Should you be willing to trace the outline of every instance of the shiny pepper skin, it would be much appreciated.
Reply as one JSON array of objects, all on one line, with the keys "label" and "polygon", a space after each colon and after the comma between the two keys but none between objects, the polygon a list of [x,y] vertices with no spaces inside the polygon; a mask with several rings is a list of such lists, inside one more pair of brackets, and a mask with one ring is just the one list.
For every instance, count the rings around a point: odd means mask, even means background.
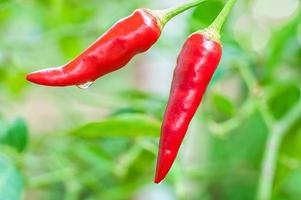
[{"label": "shiny pepper skin", "polygon": [[172,166],[191,121],[200,103],[208,85],[221,59],[222,51],[220,42],[211,38],[209,34],[205,32],[192,34],[187,40],[182,49],[178,58],[176,67],[174,73],[170,95],[163,122],[161,129],[161,134],[157,165],[155,183],[160,183],[165,177]]},{"label": "shiny pepper skin", "polygon": [[27,75],[27,80],[37,84],[49,86],[64,86],[81,85],[86,83],[95,81],[98,78],[111,72],[119,69],[125,65],[136,55],[149,49],[158,39],[161,33],[161,27],[159,19],[154,12],[144,9],[138,9],[130,16],[119,21],[109,30],[105,33],[94,43],[72,61],[60,67],[41,70]]}]

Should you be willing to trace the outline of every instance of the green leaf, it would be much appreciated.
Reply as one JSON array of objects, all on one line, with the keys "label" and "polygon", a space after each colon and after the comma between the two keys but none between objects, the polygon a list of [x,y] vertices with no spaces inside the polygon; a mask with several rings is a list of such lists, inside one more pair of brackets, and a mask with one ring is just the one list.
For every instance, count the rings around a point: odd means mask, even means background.
[{"label": "green leaf", "polygon": [[[209,138],[208,142],[211,146],[209,149],[209,159],[208,163],[212,163],[206,172],[209,173],[215,170],[214,177],[211,178],[211,186],[217,187],[216,191],[220,192],[223,200],[249,200],[254,199],[254,194],[256,194],[256,185],[258,181],[258,170],[260,167],[268,133],[269,133],[259,112],[255,112],[236,129],[232,131],[223,139],[212,136]],[[214,191],[211,194],[211,199],[214,199]]]},{"label": "green leaf", "polygon": [[268,46],[269,46],[269,50],[266,57],[267,57],[266,61],[267,75],[269,76],[275,67],[283,58],[283,53],[289,49],[285,48],[286,45],[290,38],[294,36],[301,18],[301,11],[294,19],[290,21],[286,24],[273,33],[272,37]]},{"label": "green leaf", "polygon": [[17,170],[13,164],[5,157],[2,155],[0,155],[0,200],[17,200],[21,199],[21,197],[23,189],[23,179],[21,175]]},{"label": "green leaf", "polygon": [[268,101],[268,105],[271,112],[276,119],[281,119],[293,106],[299,99],[301,94],[300,95],[300,90],[298,86],[294,85],[278,85],[278,86],[274,93],[273,93]]},{"label": "green leaf", "polygon": [[109,137],[139,137],[137,136],[155,137],[159,136],[160,130],[160,121],[146,115],[132,114],[122,115],[105,119],[99,122],[89,123],[71,132],[71,134],[80,137],[85,138],[89,138],[94,139],[92,138]]},{"label": "green leaf", "polygon": [[13,147],[19,151],[20,152],[21,152],[26,148],[28,137],[28,132],[27,128],[26,123],[23,119],[19,118],[18,118],[10,125],[12,126],[8,127],[7,131],[4,138],[2,139],[3,143]]},{"label": "green leaf", "polygon": [[213,105],[216,110],[222,114],[227,116],[230,117],[234,115],[236,111],[235,108],[235,107],[232,102],[228,97],[218,94],[213,94]]},{"label": "green leaf", "polygon": [[135,100],[146,100],[152,98],[152,94],[147,93],[142,91],[136,90],[128,90],[120,92],[120,95],[123,99],[132,101]]},{"label": "green leaf", "polygon": [[162,115],[165,109],[167,103],[166,98],[164,98],[158,95],[141,91],[135,90],[128,90],[120,92],[120,97],[122,101],[127,103],[127,106],[119,109],[113,112],[112,115],[129,114],[143,114],[155,117],[159,120],[160,120],[164,117]]},{"label": "green leaf", "polygon": [[224,4],[223,3],[222,1],[218,0],[210,0],[201,6],[197,7],[193,13],[191,23],[191,30],[194,31],[200,30],[201,28],[205,28],[209,26],[213,21],[222,9]]}]

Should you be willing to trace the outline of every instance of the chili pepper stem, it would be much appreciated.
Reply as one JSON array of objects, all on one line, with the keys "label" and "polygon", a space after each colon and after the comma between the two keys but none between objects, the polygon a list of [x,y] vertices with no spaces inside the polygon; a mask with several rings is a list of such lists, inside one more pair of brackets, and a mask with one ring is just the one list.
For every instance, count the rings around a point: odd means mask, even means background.
[{"label": "chili pepper stem", "polygon": [[222,27],[230,13],[234,6],[237,0],[228,0],[228,1],[225,6],[217,17],[209,27],[209,28],[213,29],[218,33],[220,33]]},{"label": "chili pepper stem", "polygon": [[199,31],[199,32],[204,33],[211,39],[218,42],[220,41],[220,32],[226,20],[233,8],[237,0],[228,0],[228,1],[222,10],[213,22],[207,29]]},{"label": "chili pepper stem", "polygon": [[155,11],[158,16],[160,19],[161,26],[163,26],[170,20],[177,15],[189,9],[199,5],[200,4],[205,2],[208,0],[190,0],[183,3],[168,9],[162,10],[157,10]]}]

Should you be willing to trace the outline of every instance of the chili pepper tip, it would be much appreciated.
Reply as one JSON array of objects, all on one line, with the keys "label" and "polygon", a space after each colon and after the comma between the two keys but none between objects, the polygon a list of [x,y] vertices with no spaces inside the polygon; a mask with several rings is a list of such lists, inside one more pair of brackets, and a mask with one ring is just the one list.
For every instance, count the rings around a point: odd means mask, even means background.
[{"label": "chili pepper tip", "polygon": [[172,166],[177,154],[177,150],[174,150],[172,154],[168,153],[167,155],[165,151],[163,151],[159,152],[159,158],[157,162],[157,166],[156,173],[154,181],[157,184],[161,183],[166,176],[170,170]]},{"label": "chili pepper tip", "polygon": [[157,172],[155,179],[154,178],[154,183],[159,184],[160,184],[165,177],[167,175],[158,174]]},{"label": "chili pepper tip", "polygon": [[38,76],[37,73],[30,73],[26,75],[26,80],[34,83],[38,83],[40,81],[38,81],[40,78],[39,74]]},{"label": "chili pepper tip", "polygon": [[48,68],[50,69],[46,69],[38,71],[33,72],[26,75],[26,80],[28,80],[28,81],[39,85],[50,86],[59,86],[66,85],[70,82],[70,78],[68,79],[65,77],[61,68]]},{"label": "chili pepper tip", "polygon": [[165,177],[162,177],[156,176],[154,180],[154,183],[159,184],[160,184]]}]

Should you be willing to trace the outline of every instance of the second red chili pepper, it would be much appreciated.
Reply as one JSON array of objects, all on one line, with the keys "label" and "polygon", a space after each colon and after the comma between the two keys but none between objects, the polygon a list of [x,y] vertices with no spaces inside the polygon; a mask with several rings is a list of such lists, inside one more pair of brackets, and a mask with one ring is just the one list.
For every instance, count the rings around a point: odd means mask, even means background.
[{"label": "second red chili pepper", "polygon": [[186,133],[191,120],[193,117],[200,103],[208,85],[219,63],[222,53],[222,49],[220,43],[216,41],[212,41],[208,34],[201,33],[197,33],[190,36],[187,40],[178,58],[178,62],[175,70],[168,104],[166,109],[161,131],[160,145],[159,149],[155,182],[158,183],[164,178],[170,169],[178,153],[179,148]]},{"label": "second red chili pepper", "polygon": [[209,28],[192,34],[186,41],[179,55],[174,73],[169,99],[165,113],[161,131],[160,143],[157,162],[157,166],[155,179],[155,183],[160,183],[165,177],[174,163],[179,150],[190,123],[196,111],[200,104],[209,83],[219,63],[222,55],[222,47],[219,40],[220,36],[219,34],[221,27],[234,4],[236,0],[230,0],[220,14]]}]

